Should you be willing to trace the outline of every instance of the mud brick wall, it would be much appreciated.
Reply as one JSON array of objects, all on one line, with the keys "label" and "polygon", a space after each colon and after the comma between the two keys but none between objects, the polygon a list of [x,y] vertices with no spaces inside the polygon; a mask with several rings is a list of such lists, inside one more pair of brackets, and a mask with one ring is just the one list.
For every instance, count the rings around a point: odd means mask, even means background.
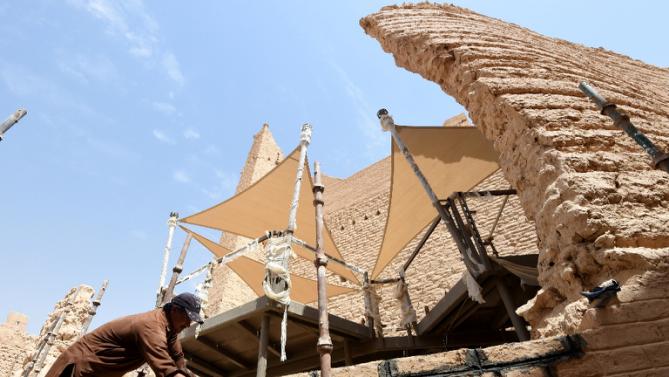
[{"label": "mud brick wall", "polygon": [[542,283],[562,301],[569,302],[576,300],[579,292],[615,275],[619,270],[638,267],[649,253],[664,252],[669,244],[669,201],[669,178],[666,173],[652,170],[647,157],[635,143],[612,125],[577,88],[579,81],[586,80],[599,89],[604,96],[630,115],[633,122],[662,148],[667,149],[669,142],[669,69],[658,68],[603,49],[590,48],[543,36],[518,26],[477,14],[462,8],[446,5],[421,4],[386,8],[360,21],[367,33],[378,39],[385,51],[393,53],[397,64],[437,83],[467,109],[472,120],[494,144],[500,155],[504,175],[520,193],[521,203],[528,217],[535,221],[542,253],[540,264]]},{"label": "mud brick wall", "polygon": [[28,320],[27,316],[20,313],[10,312],[5,323],[0,324],[0,376],[10,376],[13,370],[21,367],[23,361],[33,349],[36,338],[28,334],[26,331]]},{"label": "mud brick wall", "polygon": [[[466,376],[497,377],[542,377],[554,375],[557,368],[570,361],[579,357],[580,353],[581,341],[579,337],[555,337],[551,338],[518,343],[508,344],[480,349],[462,349],[422,356],[415,356],[379,361],[332,369],[332,377],[457,377]],[[317,371],[289,375],[291,377],[314,377],[319,375]]]},{"label": "mud brick wall", "polygon": [[[543,289],[523,310],[523,315],[532,323],[534,337],[579,332],[586,334],[590,345],[586,357],[588,361],[565,375],[665,375],[668,364],[665,323],[669,316],[665,305],[669,293],[664,287],[669,268],[669,175],[651,168],[648,156],[592,104],[577,88],[581,79],[590,82],[602,95],[629,115],[633,123],[662,149],[669,149],[669,69],[656,67],[601,48],[591,48],[540,35],[527,29],[450,5],[419,4],[387,7],[361,20],[361,25],[368,34],[378,40],[385,51],[393,54],[396,64],[435,82],[469,111],[469,116],[499,151],[503,174],[518,191],[525,214],[536,224],[540,253],[539,270]],[[610,278],[616,278],[623,286],[620,301],[605,309],[592,309],[578,293]],[[627,327],[639,330],[628,334]],[[641,309],[647,307],[652,316]]]},{"label": "mud brick wall", "polygon": [[56,334],[54,342],[50,348],[45,360],[44,366],[42,367],[38,376],[44,376],[59,355],[70,345],[76,341],[81,334],[82,327],[89,316],[89,311],[91,307],[91,300],[94,294],[94,289],[86,285],[81,285],[77,291],[77,287],[71,288],[62,300],[58,301],[42,327],[38,336],[34,339],[28,352],[23,353],[24,357],[17,362],[11,375],[16,376],[20,374],[31,360],[37,351],[36,347],[47,337],[50,330],[58,320],[59,316],[63,316],[63,321],[58,332]]}]

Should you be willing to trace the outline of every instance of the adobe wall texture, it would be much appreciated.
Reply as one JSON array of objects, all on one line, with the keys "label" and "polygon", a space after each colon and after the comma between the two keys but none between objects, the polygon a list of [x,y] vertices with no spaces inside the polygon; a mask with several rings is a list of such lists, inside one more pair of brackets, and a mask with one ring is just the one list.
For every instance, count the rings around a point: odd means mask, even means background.
[{"label": "adobe wall texture", "polygon": [[[50,348],[39,374],[34,376],[43,376],[49,369],[51,365],[64,349],[76,341],[80,335],[84,323],[89,316],[89,312],[94,291],[92,287],[85,285],[70,289],[64,298],[57,303],[42,327],[37,337],[23,335],[24,343],[16,343],[15,348],[8,350],[16,358],[9,371],[1,376],[20,376],[25,367],[33,358],[37,351],[36,347],[44,340],[60,316],[63,316],[63,321],[55,337],[53,344]],[[1,347],[0,356],[5,356]],[[23,324],[23,331],[25,331],[25,324]]]},{"label": "adobe wall texture", "polygon": [[[532,324],[534,337],[579,332],[590,335],[590,349],[586,354],[589,369],[565,375],[666,375],[669,364],[667,336],[666,282],[669,269],[669,175],[651,169],[648,156],[629,138],[613,126],[577,88],[579,81],[587,80],[606,98],[628,114],[634,124],[662,149],[668,150],[669,141],[669,69],[656,67],[600,48],[591,48],[543,36],[524,28],[449,5],[419,4],[387,7],[361,20],[361,25],[367,33],[378,40],[385,51],[392,53],[398,65],[435,82],[467,109],[472,120],[499,151],[504,175],[518,191],[525,214],[535,222],[540,250],[540,278],[543,288],[534,301],[524,308],[524,315]],[[593,287],[612,277],[622,284],[620,303],[603,310],[590,309],[578,292]],[[627,336],[610,336],[625,333],[628,328],[637,330]],[[616,356],[605,361],[604,353]]]},{"label": "adobe wall texture", "polygon": [[[375,361],[363,364],[333,369],[331,375],[335,377],[435,377],[458,376],[505,377],[544,377],[549,376],[566,361],[579,355],[581,340],[577,337],[554,337],[552,338],[502,345],[480,349],[462,349],[428,355],[399,358],[381,361]],[[290,377],[310,377],[319,375],[311,372],[290,375]]]},{"label": "adobe wall texture", "polygon": [[0,324],[0,376],[10,376],[13,370],[20,367],[23,361],[33,349],[36,337],[29,335],[26,331],[28,319],[24,314],[14,312],[10,312],[5,323]]}]

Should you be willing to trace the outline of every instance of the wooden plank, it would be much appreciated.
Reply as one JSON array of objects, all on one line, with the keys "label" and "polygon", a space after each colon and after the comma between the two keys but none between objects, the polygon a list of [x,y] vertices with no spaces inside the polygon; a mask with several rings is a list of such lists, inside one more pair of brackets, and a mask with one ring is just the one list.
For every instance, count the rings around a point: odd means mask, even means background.
[{"label": "wooden plank", "polygon": [[221,345],[213,342],[203,337],[200,337],[196,339],[200,344],[211,351],[215,352],[239,368],[246,369],[250,369],[253,367],[252,363],[244,359],[240,356],[226,349]]},{"label": "wooden plank", "polygon": [[[257,298],[257,299],[208,319],[201,325],[197,336],[204,336],[211,332],[215,332],[224,327],[233,325],[235,323],[241,320],[256,316],[265,311],[270,307],[270,300],[265,296]],[[182,341],[188,338],[196,338],[196,325],[193,325],[181,332],[180,338]]]},{"label": "wooden plank", "polygon": [[[236,325],[250,335],[257,339],[259,338],[259,330],[257,329],[251,324],[244,320],[237,322]],[[271,339],[268,333],[269,340],[268,341],[268,351],[274,355],[280,358],[280,351],[276,345],[278,341]]]},{"label": "wooden plank", "polygon": [[218,377],[225,377],[225,373],[218,367],[213,365],[206,361],[202,360],[195,356],[191,356],[187,357],[188,363],[186,368],[196,370],[201,373],[207,376]]},{"label": "wooden plank", "polygon": [[[331,330],[335,330],[339,333],[349,337],[360,339],[365,339],[369,338],[369,332],[367,327],[340,317],[330,314],[329,313],[328,318]],[[318,325],[318,309],[296,302],[292,302],[289,307],[289,314],[293,314],[305,322],[313,323],[316,329]],[[273,308],[274,310],[282,312],[283,309]]]},{"label": "wooden plank", "polygon": [[[305,320],[301,318],[291,317],[289,315],[288,319],[289,323],[300,328],[306,332],[313,335],[317,338],[319,334],[318,325],[310,321]],[[339,342],[342,342],[346,339],[351,339],[347,335],[341,334],[336,331],[331,329],[330,331],[330,335],[332,339]],[[283,318],[282,314],[277,313],[273,311],[269,313],[278,318]]]},{"label": "wooden plank", "polygon": [[442,321],[456,306],[459,303],[466,298],[468,299],[468,295],[466,285],[462,278],[448,291],[448,292],[430,311],[418,324],[417,329],[418,334],[420,335],[428,333],[435,329]]},{"label": "wooden plank", "polygon": [[268,337],[269,329],[270,317],[268,313],[265,313],[262,318],[260,333],[260,338],[258,352],[258,356],[256,372],[256,377],[265,377],[267,370],[267,361],[268,343],[269,335]]}]

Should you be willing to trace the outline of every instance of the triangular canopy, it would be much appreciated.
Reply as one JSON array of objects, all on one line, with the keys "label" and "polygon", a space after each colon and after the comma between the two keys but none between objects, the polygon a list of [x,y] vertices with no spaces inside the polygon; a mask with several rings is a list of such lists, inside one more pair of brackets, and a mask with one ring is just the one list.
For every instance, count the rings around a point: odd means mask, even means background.
[{"label": "triangular canopy", "polygon": [[[300,150],[298,147],[275,168],[244,191],[225,201],[210,208],[180,220],[183,222],[221,230],[254,239],[271,230],[285,230],[288,224],[290,206],[292,200]],[[294,236],[315,247],[316,230],[315,211],[313,205],[312,181],[308,165],[306,162],[299,197],[299,204],[296,217],[297,225]],[[343,260],[341,255],[336,246],[329,231],[325,225],[323,248],[328,255]],[[327,268],[351,281],[359,284],[359,280],[350,270],[336,263],[329,263]],[[313,253],[297,246],[293,249],[300,256],[310,260],[314,259]]]},{"label": "triangular canopy", "polygon": [[[492,146],[475,127],[416,127],[396,126],[398,133],[438,198],[445,199],[454,192],[467,191],[498,169],[497,155]],[[424,189],[408,163],[393,140],[392,147],[392,168],[390,202],[382,245],[371,278],[376,278],[393,258],[433,220],[437,214]]]},{"label": "triangular canopy", "polygon": [[[264,294],[262,283],[265,275],[265,268],[264,264],[245,256],[241,256],[231,261],[226,263],[245,283],[249,285],[258,296],[263,296]],[[291,281],[292,285],[290,294],[291,299],[303,303],[309,303],[317,300],[318,293],[316,281],[298,276],[294,274],[290,274]],[[196,240],[211,252],[218,257],[222,257],[231,251],[199,234],[182,227],[186,231],[190,233]],[[353,292],[354,288],[349,288],[328,284],[327,287],[327,296],[332,297],[346,293]]]}]

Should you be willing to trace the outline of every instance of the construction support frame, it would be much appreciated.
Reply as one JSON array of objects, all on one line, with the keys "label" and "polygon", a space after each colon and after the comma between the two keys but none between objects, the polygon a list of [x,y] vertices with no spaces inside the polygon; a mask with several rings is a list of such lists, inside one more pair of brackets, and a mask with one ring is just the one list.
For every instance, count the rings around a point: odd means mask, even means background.
[{"label": "construction support frame", "polygon": [[[485,273],[494,272],[484,244],[476,227],[472,215],[467,206],[464,193],[455,193],[445,200],[440,200],[437,196],[415,161],[411,153],[402,140],[397,130],[393,119],[385,108],[376,112],[383,129],[390,132],[395,142],[416,176],[436,210],[440,220],[444,222],[462,257],[467,271],[475,278]],[[496,282],[495,286],[503,302],[506,311],[513,325],[519,340],[523,341],[531,339],[529,333],[521,318],[515,312],[514,305],[507,287],[502,280],[495,276]],[[460,205],[465,216],[464,221],[456,205],[456,200]],[[439,222],[435,219],[429,230],[433,232]],[[405,264],[400,272],[400,280],[409,264]],[[413,252],[409,262],[413,260],[418,251]],[[425,242],[421,241],[418,246],[423,247]],[[430,235],[422,237],[426,241]]]}]

